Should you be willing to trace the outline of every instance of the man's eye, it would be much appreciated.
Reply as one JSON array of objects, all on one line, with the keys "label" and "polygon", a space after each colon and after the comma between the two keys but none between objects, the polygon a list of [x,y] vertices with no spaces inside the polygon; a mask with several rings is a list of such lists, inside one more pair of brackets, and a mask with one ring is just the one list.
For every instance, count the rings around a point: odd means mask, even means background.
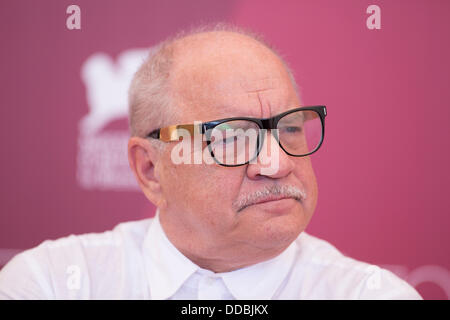
[{"label": "man's eye", "polygon": [[302,127],[296,126],[292,126],[288,127],[282,128],[282,131],[286,133],[300,133],[302,131]]},{"label": "man's eye", "polygon": [[237,139],[236,135],[231,137],[227,137],[220,139],[215,139],[211,141],[214,148],[220,145],[224,145],[234,143]]},{"label": "man's eye", "polygon": [[222,140],[222,143],[225,144],[233,143],[237,140],[237,136],[231,136],[233,137],[228,137]]}]

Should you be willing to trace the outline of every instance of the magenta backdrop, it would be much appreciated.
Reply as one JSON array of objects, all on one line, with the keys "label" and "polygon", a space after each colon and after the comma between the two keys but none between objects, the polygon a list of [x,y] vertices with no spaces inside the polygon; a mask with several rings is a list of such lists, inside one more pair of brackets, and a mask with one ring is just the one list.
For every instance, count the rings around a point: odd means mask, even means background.
[{"label": "magenta backdrop", "polygon": [[[0,267],[16,252],[35,246],[44,240],[73,234],[104,231],[123,221],[145,218],[154,214],[154,208],[137,189],[126,164],[126,105],[122,101],[131,72],[142,58],[143,51],[176,31],[202,22],[229,21],[261,33],[282,52],[296,74],[304,104],[326,104],[328,109],[325,144],[312,158],[319,184],[319,204],[307,232],[328,240],[351,257],[387,267],[415,286],[425,298],[448,299],[450,295],[450,220],[449,213],[450,168],[449,130],[450,110],[450,41],[450,1],[315,0],[311,1],[103,1],[4,1],[0,3],[1,74],[1,138]],[[81,8],[81,30],[68,30],[66,8],[73,3]],[[371,14],[365,11],[372,4],[378,5],[381,12],[381,29],[369,30],[365,22]]]}]

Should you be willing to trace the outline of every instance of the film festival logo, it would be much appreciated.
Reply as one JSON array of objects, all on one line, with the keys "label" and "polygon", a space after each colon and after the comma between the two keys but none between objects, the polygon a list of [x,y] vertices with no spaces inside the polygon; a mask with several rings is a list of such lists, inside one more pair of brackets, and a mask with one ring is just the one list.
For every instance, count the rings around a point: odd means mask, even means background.
[{"label": "film festival logo", "polygon": [[134,190],[138,188],[128,164],[127,147],[129,135],[128,130],[111,130],[106,128],[108,124],[118,120],[123,120],[127,118],[128,110],[127,94],[133,75],[148,54],[149,49],[130,49],[119,55],[115,62],[111,57],[103,53],[95,53],[85,61],[81,69],[81,76],[86,88],[86,95],[89,111],[79,122],[78,152],[77,159],[77,181],[85,189],[121,190]]}]

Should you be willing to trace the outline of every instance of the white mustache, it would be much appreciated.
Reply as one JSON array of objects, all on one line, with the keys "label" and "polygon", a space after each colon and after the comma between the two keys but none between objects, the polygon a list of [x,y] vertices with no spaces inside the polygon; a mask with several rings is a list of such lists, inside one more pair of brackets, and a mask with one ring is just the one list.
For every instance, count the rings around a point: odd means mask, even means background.
[{"label": "white mustache", "polygon": [[236,211],[239,212],[251,205],[267,200],[268,200],[272,197],[283,197],[292,198],[302,203],[306,198],[306,192],[295,186],[289,185],[285,185],[281,186],[277,185],[273,185],[271,186],[266,186],[261,190],[248,194],[238,198],[237,200],[233,202],[233,206]]}]

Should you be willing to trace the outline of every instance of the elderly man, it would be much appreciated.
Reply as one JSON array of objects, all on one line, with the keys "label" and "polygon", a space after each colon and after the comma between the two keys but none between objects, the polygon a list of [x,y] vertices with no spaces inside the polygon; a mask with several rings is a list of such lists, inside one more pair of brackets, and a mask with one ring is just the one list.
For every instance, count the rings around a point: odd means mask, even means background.
[{"label": "elderly man", "polygon": [[110,232],[77,236],[46,242],[15,257],[0,274],[0,298],[222,299],[420,299],[418,292],[388,271],[344,256],[330,244],[304,232],[316,208],[318,189],[309,154],[318,150],[323,141],[326,110],[325,106],[302,106],[292,74],[285,63],[275,51],[255,36],[230,27],[218,26],[181,35],[163,42],[136,73],[130,89],[130,120],[131,136],[128,146],[129,162],[141,189],[147,198],[159,208],[154,219],[123,223]]}]

